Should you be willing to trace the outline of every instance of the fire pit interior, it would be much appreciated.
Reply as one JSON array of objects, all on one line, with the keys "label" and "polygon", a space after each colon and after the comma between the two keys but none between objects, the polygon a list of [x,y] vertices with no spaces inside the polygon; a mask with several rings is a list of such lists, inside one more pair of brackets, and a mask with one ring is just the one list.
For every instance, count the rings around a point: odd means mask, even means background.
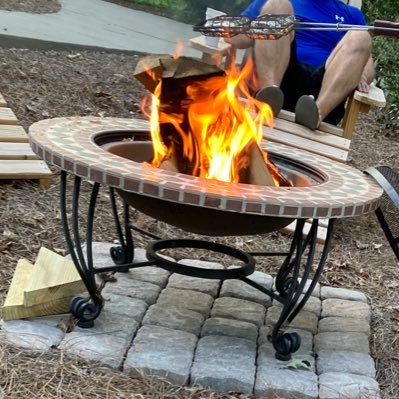
[{"label": "fire pit interior", "polygon": [[[150,216],[191,232],[208,236],[263,234],[278,230],[293,222],[293,218],[285,217],[275,217],[237,213],[211,209],[183,204],[178,204],[154,198],[145,197],[141,195],[121,190],[117,190],[122,199],[136,209]],[[140,132],[116,131],[98,134],[93,139],[95,143],[105,150],[120,157],[136,162],[150,162],[153,158],[153,149],[149,133],[144,131]],[[327,176],[315,168],[295,160],[286,157],[280,154],[269,153],[269,158],[278,168],[281,174],[295,187],[307,187],[320,184],[326,181]]]}]

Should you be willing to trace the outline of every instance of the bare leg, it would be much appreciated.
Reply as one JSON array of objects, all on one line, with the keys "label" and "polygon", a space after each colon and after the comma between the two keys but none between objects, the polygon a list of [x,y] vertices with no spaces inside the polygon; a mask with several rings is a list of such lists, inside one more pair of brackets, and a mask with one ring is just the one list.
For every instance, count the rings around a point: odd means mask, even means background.
[{"label": "bare leg", "polygon": [[371,54],[372,42],[369,33],[364,31],[351,31],[346,34],[333,51],[327,60],[326,65],[326,70],[319,95],[316,101],[319,110],[321,121],[352,92],[357,86],[361,79],[362,73]]},{"label": "bare leg", "polygon": [[[275,85],[280,86],[282,80],[290,59],[290,44],[294,37],[292,33],[277,40],[256,40],[254,48],[256,69],[260,85],[260,88]],[[291,3],[287,0],[268,0],[261,10],[261,14],[288,14],[293,15],[294,11]]]}]

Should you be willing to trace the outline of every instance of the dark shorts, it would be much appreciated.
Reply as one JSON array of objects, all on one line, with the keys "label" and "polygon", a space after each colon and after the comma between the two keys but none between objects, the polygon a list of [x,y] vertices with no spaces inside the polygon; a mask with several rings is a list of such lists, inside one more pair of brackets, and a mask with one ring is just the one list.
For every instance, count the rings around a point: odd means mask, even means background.
[{"label": "dark shorts", "polygon": [[[294,112],[297,101],[302,95],[312,95],[317,99],[325,72],[325,64],[315,67],[309,64],[300,63],[297,57],[295,40],[292,41],[291,48],[291,56],[287,69],[280,87],[284,94],[284,104],[283,109]],[[344,115],[345,109],[345,102],[343,102],[332,111],[323,121],[337,125],[340,122]]]}]

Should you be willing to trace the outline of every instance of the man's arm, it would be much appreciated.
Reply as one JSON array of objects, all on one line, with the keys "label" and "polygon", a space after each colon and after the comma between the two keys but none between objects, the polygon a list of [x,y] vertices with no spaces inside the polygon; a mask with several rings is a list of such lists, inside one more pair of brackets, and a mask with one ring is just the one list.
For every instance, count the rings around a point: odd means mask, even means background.
[{"label": "man's arm", "polygon": [[372,82],[375,76],[374,62],[373,61],[372,56],[370,56],[363,70],[361,78],[359,83],[357,89],[362,92],[367,93],[369,92],[370,83]]}]

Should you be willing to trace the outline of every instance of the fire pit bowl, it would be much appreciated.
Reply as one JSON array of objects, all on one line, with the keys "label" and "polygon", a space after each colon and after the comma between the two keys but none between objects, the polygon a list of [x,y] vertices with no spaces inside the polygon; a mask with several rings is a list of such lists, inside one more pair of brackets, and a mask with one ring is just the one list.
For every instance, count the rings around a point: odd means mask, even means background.
[{"label": "fire pit bowl", "polygon": [[151,159],[152,149],[149,140],[149,124],[145,121],[114,118],[72,117],[40,121],[30,127],[32,149],[46,161],[83,178],[114,187],[125,201],[144,213],[186,230],[207,235],[236,235],[265,233],[277,230],[300,218],[336,218],[356,216],[373,210],[377,207],[382,191],[374,181],[355,169],[332,160],[276,143],[265,143],[272,159],[284,175],[294,183],[294,187],[274,187],[214,181],[156,168],[144,162]]},{"label": "fire pit bowl", "polygon": [[[278,230],[290,224],[294,219],[286,217],[278,217],[248,214],[207,208],[199,206],[172,202],[159,198],[147,197],[138,193],[134,193],[118,189],[117,191],[124,201],[136,209],[154,218],[191,232],[206,235],[236,235],[263,234]],[[94,142],[107,151],[113,154],[134,162],[150,162],[153,157],[152,143],[149,139],[148,132],[134,131],[115,131],[100,133],[94,137]],[[276,164],[283,175],[297,187],[307,187],[322,183],[326,180],[326,176],[320,172],[299,162],[274,153],[269,153],[270,159]]]}]

